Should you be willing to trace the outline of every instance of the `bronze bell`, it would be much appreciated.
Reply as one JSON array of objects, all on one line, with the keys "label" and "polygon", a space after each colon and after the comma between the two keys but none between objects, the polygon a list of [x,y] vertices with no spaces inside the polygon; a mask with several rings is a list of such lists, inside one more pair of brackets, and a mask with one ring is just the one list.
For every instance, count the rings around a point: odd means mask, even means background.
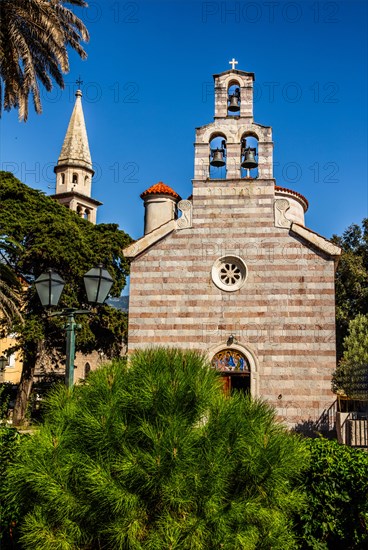
[{"label": "bronze bell", "polygon": [[253,148],[249,147],[244,150],[244,159],[242,163],[241,162],[241,167],[249,170],[258,167],[258,163],[255,158],[256,152],[256,148]]},{"label": "bronze bell", "polygon": [[232,112],[236,112],[240,110],[239,102],[240,96],[240,91],[237,87],[234,93],[234,94],[229,95],[229,101],[228,110]]},{"label": "bronze bell", "polygon": [[231,95],[229,98],[229,103],[228,110],[232,112],[236,112],[240,110],[238,99],[235,95]]},{"label": "bronze bell", "polygon": [[222,167],[225,165],[224,156],[224,149],[222,149],[216,148],[218,149],[211,150],[212,156],[212,160],[210,161],[210,165],[216,167]]}]

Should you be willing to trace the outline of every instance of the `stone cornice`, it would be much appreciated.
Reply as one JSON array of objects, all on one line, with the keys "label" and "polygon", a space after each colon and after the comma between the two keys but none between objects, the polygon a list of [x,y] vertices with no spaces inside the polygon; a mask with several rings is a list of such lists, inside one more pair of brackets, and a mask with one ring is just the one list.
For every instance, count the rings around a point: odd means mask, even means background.
[{"label": "stone cornice", "polygon": [[139,239],[134,243],[123,250],[124,256],[128,258],[134,258],[154,244],[165,237],[170,233],[177,229],[177,220],[172,220],[154,230],[143,237]]},{"label": "stone cornice", "polygon": [[183,200],[178,203],[178,209],[182,211],[182,215],[179,219],[172,220],[155,229],[138,240],[134,243],[123,250],[124,256],[128,258],[134,258],[146,250],[157,242],[176,230],[186,229],[192,227],[192,202],[188,200]]},{"label": "stone cornice", "polygon": [[58,193],[56,194],[50,195],[50,198],[57,200],[59,200],[65,198],[74,198],[79,199],[86,203],[90,203],[91,205],[98,206],[102,205],[103,203],[99,201],[88,196],[84,195],[80,193],[71,191],[71,192]]},{"label": "stone cornice", "polygon": [[236,69],[229,69],[229,70],[219,73],[213,75],[214,80],[219,77],[223,75],[230,74],[247,76],[251,76],[253,81],[255,81],[255,73],[253,72],[248,72]]},{"label": "stone cornice", "polygon": [[309,229],[294,222],[291,225],[290,230],[291,234],[297,235],[321,251],[337,260],[341,254],[341,248],[334,244],[330,241]]}]

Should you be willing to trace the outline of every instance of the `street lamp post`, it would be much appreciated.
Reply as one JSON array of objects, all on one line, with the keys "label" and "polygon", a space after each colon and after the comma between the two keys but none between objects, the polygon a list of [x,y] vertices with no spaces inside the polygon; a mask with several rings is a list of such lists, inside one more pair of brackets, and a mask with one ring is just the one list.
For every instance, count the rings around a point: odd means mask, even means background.
[{"label": "street lamp post", "polygon": [[[78,326],[75,320],[75,315],[84,314],[90,314],[90,310],[82,310],[74,308],[67,308],[57,312],[51,313],[49,317],[56,316],[61,316],[66,318],[66,357],[65,384],[69,390],[73,387],[74,380],[75,340],[75,333]],[[101,264],[87,272],[84,276],[84,283],[87,295],[88,302],[94,304],[102,304],[105,300],[111,288],[113,281],[109,273]],[[57,306],[65,284],[65,282],[53,269],[48,269],[46,273],[41,274],[35,281],[35,286],[42,305],[45,307]]]}]

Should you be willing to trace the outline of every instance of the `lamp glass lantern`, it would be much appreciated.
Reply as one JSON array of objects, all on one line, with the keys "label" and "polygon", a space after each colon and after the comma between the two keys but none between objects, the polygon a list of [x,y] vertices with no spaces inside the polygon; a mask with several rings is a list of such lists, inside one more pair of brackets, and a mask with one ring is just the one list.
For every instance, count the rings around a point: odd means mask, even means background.
[{"label": "lamp glass lantern", "polygon": [[88,302],[98,304],[104,303],[113,284],[113,280],[111,276],[107,270],[101,264],[89,270],[84,276],[84,283],[87,295]]},{"label": "lamp glass lantern", "polygon": [[58,303],[64,287],[65,282],[60,275],[51,269],[48,269],[46,273],[41,274],[35,281],[35,287],[42,305],[44,307],[56,306]]}]

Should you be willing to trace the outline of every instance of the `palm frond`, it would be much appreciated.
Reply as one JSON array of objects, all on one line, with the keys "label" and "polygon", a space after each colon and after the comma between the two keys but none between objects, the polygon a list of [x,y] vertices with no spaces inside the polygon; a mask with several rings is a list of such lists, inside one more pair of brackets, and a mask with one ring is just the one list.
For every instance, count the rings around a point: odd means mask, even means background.
[{"label": "palm frond", "polygon": [[83,22],[68,8],[63,4],[69,4],[81,7],[87,7],[87,3],[82,0],[65,1],[61,0],[1,0],[0,5],[0,115],[3,107],[6,111],[17,107],[20,120],[26,120],[28,116],[28,106],[29,96],[32,96],[34,107],[37,113],[42,112],[39,83],[43,85],[47,91],[51,91],[54,81],[59,87],[64,88],[64,76],[69,70],[68,46],[76,51],[81,58],[86,59],[87,55],[80,42],[89,40],[89,33]]}]

